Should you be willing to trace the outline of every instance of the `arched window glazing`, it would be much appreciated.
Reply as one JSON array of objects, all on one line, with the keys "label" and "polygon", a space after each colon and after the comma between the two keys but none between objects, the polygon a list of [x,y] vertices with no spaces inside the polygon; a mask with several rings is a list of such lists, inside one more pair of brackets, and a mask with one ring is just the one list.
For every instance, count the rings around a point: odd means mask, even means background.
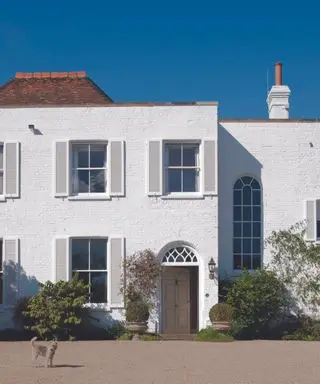
[{"label": "arched window glazing", "polygon": [[247,176],[243,176],[236,181],[233,188],[233,268],[238,270],[241,269],[248,269],[246,270],[256,269],[261,267],[261,261],[262,245],[261,240],[262,236],[261,231],[262,216],[261,197],[261,188],[259,183],[255,178]]}]

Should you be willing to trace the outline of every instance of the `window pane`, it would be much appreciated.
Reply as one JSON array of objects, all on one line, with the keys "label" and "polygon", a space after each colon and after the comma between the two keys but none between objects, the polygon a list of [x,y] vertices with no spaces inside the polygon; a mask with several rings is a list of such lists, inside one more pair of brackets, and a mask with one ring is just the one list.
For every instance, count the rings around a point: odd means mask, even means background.
[{"label": "window pane", "polygon": [[256,190],[260,190],[260,184],[256,181],[258,180],[253,179],[253,180],[251,184],[252,189]]},{"label": "window pane", "polygon": [[253,205],[260,205],[261,203],[261,195],[260,191],[254,191],[252,192],[253,196]]},{"label": "window pane", "polygon": [[320,221],[318,220],[317,219],[316,226],[316,235],[317,239],[320,238]]},{"label": "window pane", "polygon": [[75,275],[76,274],[78,274],[79,279],[83,281],[85,285],[89,284],[89,272],[73,272],[72,275],[73,278]]},{"label": "window pane", "polygon": [[107,301],[107,273],[105,272],[91,272],[91,302],[94,303],[106,303]]},{"label": "window pane", "polygon": [[90,168],[104,168],[106,163],[106,146],[104,145],[90,145]]},{"label": "window pane", "polygon": [[261,233],[261,224],[258,222],[254,222],[253,225],[253,237],[259,237],[260,239]]},{"label": "window pane", "polygon": [[196,166],[197,164],[197,159],[198,147],[193,145],[185,145],[184,143],[183,148],[183,166]]},{"label": "window pane", "polygon": [[241,223],[234,223],[233,227],[234,233],[234,237],[241,237],[242,235],[241,227]]},{"label": "window pane", "polygon": [[77,170],[78,180],[78,192],[81,193],[89,193],[89,171],[87,170],[79,170],[78,172]]},{"label": "window pane", "polygon": [[183,172],[183,192],[197,192],[198,190],[198,174],[199,174],[198,170],[192,169],[185,169],[181,172]]},{"label": "window pane", "polygon": [[243,257],[243,269],[252,269],[251,260],[251,255],[249,254],[244,254]]},{"label": "window pane", "polygon": [[233,261],[233,269],[241,269],[241,255],[239,254],[234,254]]},{"label": "window pane", "polygon": [[252,244],[251,239],[243,239],[243,246],[242,253],[248,253],[246,254],[252,253]]},{"label": "window pane", "polygon": [[253,264],[252,268],[255,269],[259,269],[261,266],[261,255],[259,254],[254,254],[253,257]]},{"label": "window pane", "polygon": [[253,207],[253,221],[261,221],[261,211],[260,207]]},{"label": "window pane", "polygon": [[78,145],[74,145],[73,147],[74,153],[75,151],[73,158],[74,164],[74,168],[88,168],[89,166],[89,145],[87,144],[82,144]]},{"label": "window pane", "polygon": [[239,181],[238,179],[234,186],[234,189],[242,189],[243,185],[242,181],[241,180],[240,178]]},{"label": "window pane", "polygon": [[260,253],[261,251],[261,243],[260,239],[253,239],[253,253]]},{"label": "window pane", "polygon": [[181,145],[174,145],[169,144],[171,145],[167,145],[168,155],[168,166],[181,166]]},{"label": "window pane", "polygon": [[0,195],[3,195],[3,172],[0,172]]},{"label": "window pane", "polygon": [[3,145],[0,145],[0,170],[3,170]]},{"label": "window pane", "polygon": [[247,186],[243,188],[243,205],[251,205],[252,201],[251,196],[251,188]]},{"label": "window pane", "polygon": [[233,253],[238,254],[240,254],[242,252],[241,249],[241,239],[234,239],[233,242]]},{"label": "window pane", "polygon": [[93,193],[104,193],[106,189],[105,176],[105,170],[90,170],[90,192]]},{"label": "window pane", "polygon": [[251,239],[252,233],[252,223],[243,223],[243,237],[250,237]]},{"label": "window pane", "polygon": [[242,203],[242,191],[240,190],[235,190],[233,193],[234,201],[234,205],[241,205]]},{"label": "window pane", "polygon": [[0,304],[3,304],[3,275],[1,272],[0,277]]},{"label": "window pane", "polygon": [[252,219],[252,208],[250,207],[243,207],[243,221],[251,221]]},{"label": "window pane", "polygon": [[[78,274],[79,279],[83,281],[85,285],[88,285],[89,283],[89,272],[73,272],[72,275],[73,278],[75,275],[76,274]],[[88,289],[88,294],[90,294],[90,286]]]},{"label": "window pane", "polygon": [[233,212],[234,210],[234,221],[241,221],[242,219],[242,211],[241,207],[234,207]]},{"label": "window pane", "polygon": [[73,239],[72,242],[72,269],[75,270],[88,270],[89,268],[89,240],[87,239]]},{"label": "window pane", "polygon": [[180,192],[182,191],[181,184],[181,173],[182,171],[178,169],[168,169],[167,172],[168,177],[168,181],[167,186],[168,184],[168,188],[167,192]]},{"label": "window pane", "polygon": [[93,270],[103,270],[107,269],[107,240],[105,239],[91,239],[90,244],[90,269]]},{"label": "window pane", "polygon": [[245,184],[243,185],[250,185],[253,178],[251,177],[245,176],[241,178],[243,183]]}]

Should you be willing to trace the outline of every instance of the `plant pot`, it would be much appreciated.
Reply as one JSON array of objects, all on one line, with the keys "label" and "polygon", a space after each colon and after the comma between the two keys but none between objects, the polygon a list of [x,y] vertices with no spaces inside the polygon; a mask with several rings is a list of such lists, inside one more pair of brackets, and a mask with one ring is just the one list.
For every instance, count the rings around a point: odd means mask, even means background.
[{"label": "plant pot", "polygon": [[133,333],[134,335],[132,340],[139,340],[141,334],[145,333],[148,327],[146,322],[127,322],[126,325],[127,330]]},{"label": "plant pot", "polygon": [[217,330],[218,331],[229,331],[231,328],[231,323],[228,321],[213,321],[212,324],[213,328]]}]

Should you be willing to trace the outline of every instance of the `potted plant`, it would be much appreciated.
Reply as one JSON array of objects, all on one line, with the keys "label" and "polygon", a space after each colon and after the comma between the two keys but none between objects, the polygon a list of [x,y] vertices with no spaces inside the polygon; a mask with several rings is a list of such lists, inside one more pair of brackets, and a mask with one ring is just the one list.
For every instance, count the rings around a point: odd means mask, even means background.
[{"label": "potted plant", "polygon": [[157,289],[162,269],[161,264],[154,252],[149,249],[136,252],[125,259],[123,263],[123,268],[120,292],[124,295],[125,303],[125,308],[126,326],[128,331],[134,333],[134,339],[139,339],[139,335],[147,331],[148,327],[148,319],[157,302]]},{"label": "potted plant", "polygon": [[134,335],[133,339],[139,339],[140,335],[147,331],[147,322],[149,318],[149,307],[147,303],[142,299],[140,294],[135,290],[132,284],[129,284],[126,297],[126,311],[125,315],[126,319],[126,327],[128,331],[133,333]]},{"label": "potted plant", "polygon": [[213,306],[210,310],[209,315],[213,328],[220,331],[227,331],[231,329],[231,324],[233,312],[233,307],[226,303],[218,303]]}]

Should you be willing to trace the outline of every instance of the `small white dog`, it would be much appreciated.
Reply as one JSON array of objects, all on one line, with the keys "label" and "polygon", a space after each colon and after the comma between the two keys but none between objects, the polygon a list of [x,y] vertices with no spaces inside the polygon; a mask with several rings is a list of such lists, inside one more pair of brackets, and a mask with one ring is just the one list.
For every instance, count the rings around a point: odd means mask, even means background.
[{"label": "small white dog", "polygon": [[32,348],[32,359],[33,363],[39,356],[41,356],[45,358],[45,367],[52,367],[52,361],[58,347],[58,343],[57,341],[53,341],[49,346],[41,345],[36,345],[35,342],[37,339],[37,337],[35,337],[30,340]]}]

